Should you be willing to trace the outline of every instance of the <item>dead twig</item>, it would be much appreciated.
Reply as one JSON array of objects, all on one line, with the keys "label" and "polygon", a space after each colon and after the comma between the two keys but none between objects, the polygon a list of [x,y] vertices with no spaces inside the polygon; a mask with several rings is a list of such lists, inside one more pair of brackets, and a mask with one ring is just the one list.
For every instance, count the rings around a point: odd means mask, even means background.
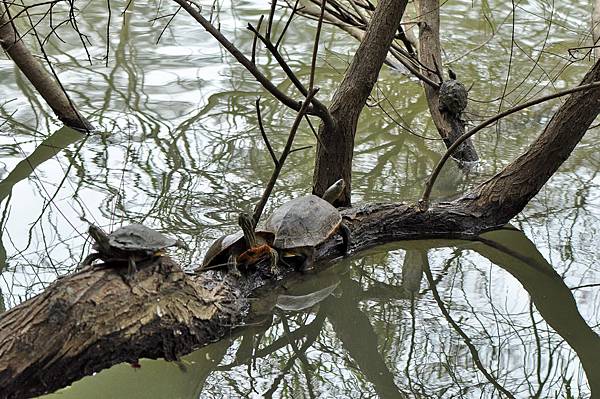
[{"label": "dead twig", "polygon": [[309,107],[311,101],[318,91],[318,88],[314,88],[309,92],[296,117],[291,129],[285,146],[278,160],[275,164],[275,168],[259,202],[256,205],[253,212],[254,228],[257,225],[265,206],[277,180],[287,157],[292,151],[292,145],[298,128]]}]

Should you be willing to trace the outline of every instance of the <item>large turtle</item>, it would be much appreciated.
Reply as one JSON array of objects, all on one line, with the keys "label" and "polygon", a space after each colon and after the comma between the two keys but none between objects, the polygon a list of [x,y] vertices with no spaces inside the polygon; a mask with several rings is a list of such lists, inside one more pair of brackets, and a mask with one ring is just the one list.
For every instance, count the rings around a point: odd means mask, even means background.
[{"label": "large turtle", "polygon": [[256,235],[254,228],[254,222],[252,216],[242,211],[238,217],[238,221],[241,231],[218,238],[209,248],[205,256],[200,270],[205,269],[209,269],[227,265],[232,273],[239,275],[239,267],[246,269],[250,266],[254,265],[266,258],[270,258],[270,269],[273,274],[278,274],[278,255],[276,251],[272,249],[267,240],[262,234]]},{"label": "large turtle", "polygon": [[468,98],[468,92],[463,84],[456,80],[457,76],[452,70],[448,70],[449,75],[449,79],[442,82],[439,89],[439,110],[443,112],[447,112],[459,118],[461,114],[467,106]]},{"label": "large turtle", "polygon": [[346,186],[344,180],[340,179],[327,189],[322,198],[314,195],[308,195],[294,199],[284,204],[274,211],[257,233],[271,236],[269,241],[273,247],[280,252],[280,256],[287,257],[302,257],[300,270],[304,271],[312,269],[314,261],[316,247],[330,237],[339,232],[342,236],[344,250],[346,254],[350,243],[350,231],[343,223],[341,214],[332,204],[341,194]]},{"label": "large turtle", "polygon": [[106,262],[127,262],[128,266],[128,276],[131,278],[137,270],[136,262],[148,260],[158,260],[162,255],[161,251],[168,247],[175,246],[183,248],[188,248],[185,244],[179,240],[169,238],[154,230],[140,224],[132,224],[120,228],[109,234],[107,234],[100,228],[94,225],[90,225],[88,231],[94,242],[93,249],[97,251],[88,255],[82,263],[82,266],[91,265],[95,259],[100,259]]}]

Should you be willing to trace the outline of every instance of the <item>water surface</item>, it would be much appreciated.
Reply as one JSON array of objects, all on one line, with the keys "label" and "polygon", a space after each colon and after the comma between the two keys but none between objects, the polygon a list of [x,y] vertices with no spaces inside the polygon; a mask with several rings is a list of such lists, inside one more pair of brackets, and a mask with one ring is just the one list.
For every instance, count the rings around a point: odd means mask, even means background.
[{"label": "water surface", "polygon": [[[588,381],[600,381],[599,325],[600,159],[597,151],[598,129],[591,129],[565,164],[506,230],[484,234],[482,242],[436,241],[405,242],[379,247],[338,263],[317,274],[298,277],[287,295],[323,299],[303,309],[268,308],[258,323],[172,363],[142,359],[140,369],[123,364],[84,379],[50,397],[95,398],[299,397],[468,398],[525,397],[591,397]],[[59,276],[71,272],[89,250],[85,232],[89,221],[111,230],[131,222],[141,222],[189,242],[190,250],[173,253],[182,264],[194,268],[213,239],[235,230],[236,214],[253,208],[273,169],[258,130],[254,102],[260,95],[264,122],[274,148],[282,149],[294,114],[270,98],[244,69],[182,11],[160,36],[167,19],[152,20],[176,9],[169,3],[134,1],[123,15],[124,2],[111,2],[113,13],[106,43],[106,2],[81,3],[80,29],[89,35],[90,64],[77,36],[66,25],[58,31],[65,44],[52,37],[46,48],[71,96],[100,130],[87,138],[60,126],[8,58],[0,58],[1,113],[0,158],[2,232],[0,289],[4,307],[10,308],[35,295]],[[473,124],[520,101],[579,83],[592,61],[569,58],[568,48],[589,44],[589,4],[582,1],[554,4],[532,1],[517,2],[513,46],[510,3],[490,2],[491,11],[469,1],[452,1],[443,4],[445,59],[470,89],[469,119]],[[429,118],[421,87],[403,72],[384,68],[370,104],[382,105],[365,108],[359,124],[353,172],[354,202],[414,201],[443,150]],[[514,115],[474,139],[483,162],[468,177],[450,163],[433,190],[436,199],[452,198],[492,175],[521,153],[539,133],[559,104],[553,101]],[[316,74],[322,100],[328,101],[358,44],[334,28],[325,29]],[[267,11],[269,4],[256,0],[219,3],[220,30],[248,54],[253,41],[245,26]],[[311,189],[314,149],[292,153],[266,211]],[[307,81],[315,24],[297,19],[283,43],[289,62],[301,78]],[[280,88],[298,97],[272,58],[261,51],[258,63]],[[308,126],[302,126],[295,146],[314,146],[316,142]],[[387,114],[404,124],[399,127]]]}]

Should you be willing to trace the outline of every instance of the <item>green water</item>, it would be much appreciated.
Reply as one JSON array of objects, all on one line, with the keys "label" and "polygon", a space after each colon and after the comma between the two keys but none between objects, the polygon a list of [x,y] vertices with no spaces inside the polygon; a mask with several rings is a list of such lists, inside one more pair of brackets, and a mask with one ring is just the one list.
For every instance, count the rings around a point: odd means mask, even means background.
[{"label": "green water", "polygon": [[[120,364],[47,397],[76,398],[184,398],[261,397],[497,398],[502,388],[516,397],[590,397],[590,383],[600,381],[599,325],[600,159],[597,149],[599,129],[591,129],[565,164],[513,222],[514,228],[486,234],[484,243],[436,240],[398,243],[364,252],[293,284],[289,297],[319,293],[306,309],[265,311],[262,322],[185,357],[178,364],[142,359],[140,368]],[[111,229],[130,222],[141,222],[189,242],[190,250],[173,253],[182,264],[195,267],[214,238],[235,230],[236,213],[254,206],[273,168],[258,131],[254,102],[259,95],[267,132],[276,149],[283,148],[294,114],[276,102],[182,10],[156,43],[168,18],[151,20],[175,10],[173,4],[136,1],[121,15],[125,2],[113,1],[106,67],[106,2],[80,3],[79,29],[89,35],[90,64],[78,38],[67,25],[58,29],[64,44],[52,36],[46,49],[74,101],[101,132],[86,138],[60,126],[7,57],[0,58],[0,208],[2,232],[0,289],[3,307],[10,308],[37,294],[58,277],[72,271],[89,249],[86,239],[87,220]],[[445,58],[470,90],[469,119],[474,124],[497,112],[509,70],[504,107],[578,83],[593,60],[572,61],[566,49],[591,44],[589,2],[552,3],[529,1],[516,2],[515,45],[511,46],[511,5],[497,1],[487,7],[468,1],[452,1],[442,5]],[[405,126],[431,140],[423,139],[399,127],[377,106],[364,109],[359,124],[353,174],[353,202],[415,201],[443,149],[428,115],[421,87],[404,73],[384,67],[371,104],[379,104]],[[553,101],[514,115],[474,139],[483,162],[467,177],[453,163],[446,167],[433,193],[436,199],[452,198],[497,172],[527,147],[548,121],[559,103]],[[328,101],[358,43],[330,26],[324,31],[317,72],[320,99]],[[244,27],[269,9],[266,1],[220,2],[220,30],[249,55],[253,40]],[[294,152],[285,167],[266,211],[311,189],[314,150]],[[295,20],[284,43],[285,54],[300,77],[307,82],[315,23]],[[283,90],[297,96],[272,57],[261,51],[258,61],[263,72]],[[295,146],[316,145],[306,124],[300,130]]]}]

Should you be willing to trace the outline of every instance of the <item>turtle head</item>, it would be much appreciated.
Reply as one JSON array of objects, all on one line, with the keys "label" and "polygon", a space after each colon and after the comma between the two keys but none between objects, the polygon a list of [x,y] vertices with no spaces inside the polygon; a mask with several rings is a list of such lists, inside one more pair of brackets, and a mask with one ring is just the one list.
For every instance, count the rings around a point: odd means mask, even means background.
[{"label": "turtle head", "polygon": [[346,184],[344,180],[343,179],[339,179],[325,191],[322,197],[326,202],[332,203],[340,197],[346,186]]},{"label": "turtle head", "polygon": [[254,229],[254,221],[253,217],[249,214],[245,212],[241,212],[238,217],[238,223],[244,234],[244,237],[246,241],[248,248],[252,248],[256,246],[256,235]]},{"label": "turtle head", "polygon": [[88,229],[89,234],[95,242],[101,252],[108,252],[110,249],[109,239],[107,234],[99,227],[91,224]]},{"label": "turtle head", "polygon": [[448,74],[450,79],[452,80],[456,80],[457,78],[457,76],[453,70],[449,69],[448,70]]}]

